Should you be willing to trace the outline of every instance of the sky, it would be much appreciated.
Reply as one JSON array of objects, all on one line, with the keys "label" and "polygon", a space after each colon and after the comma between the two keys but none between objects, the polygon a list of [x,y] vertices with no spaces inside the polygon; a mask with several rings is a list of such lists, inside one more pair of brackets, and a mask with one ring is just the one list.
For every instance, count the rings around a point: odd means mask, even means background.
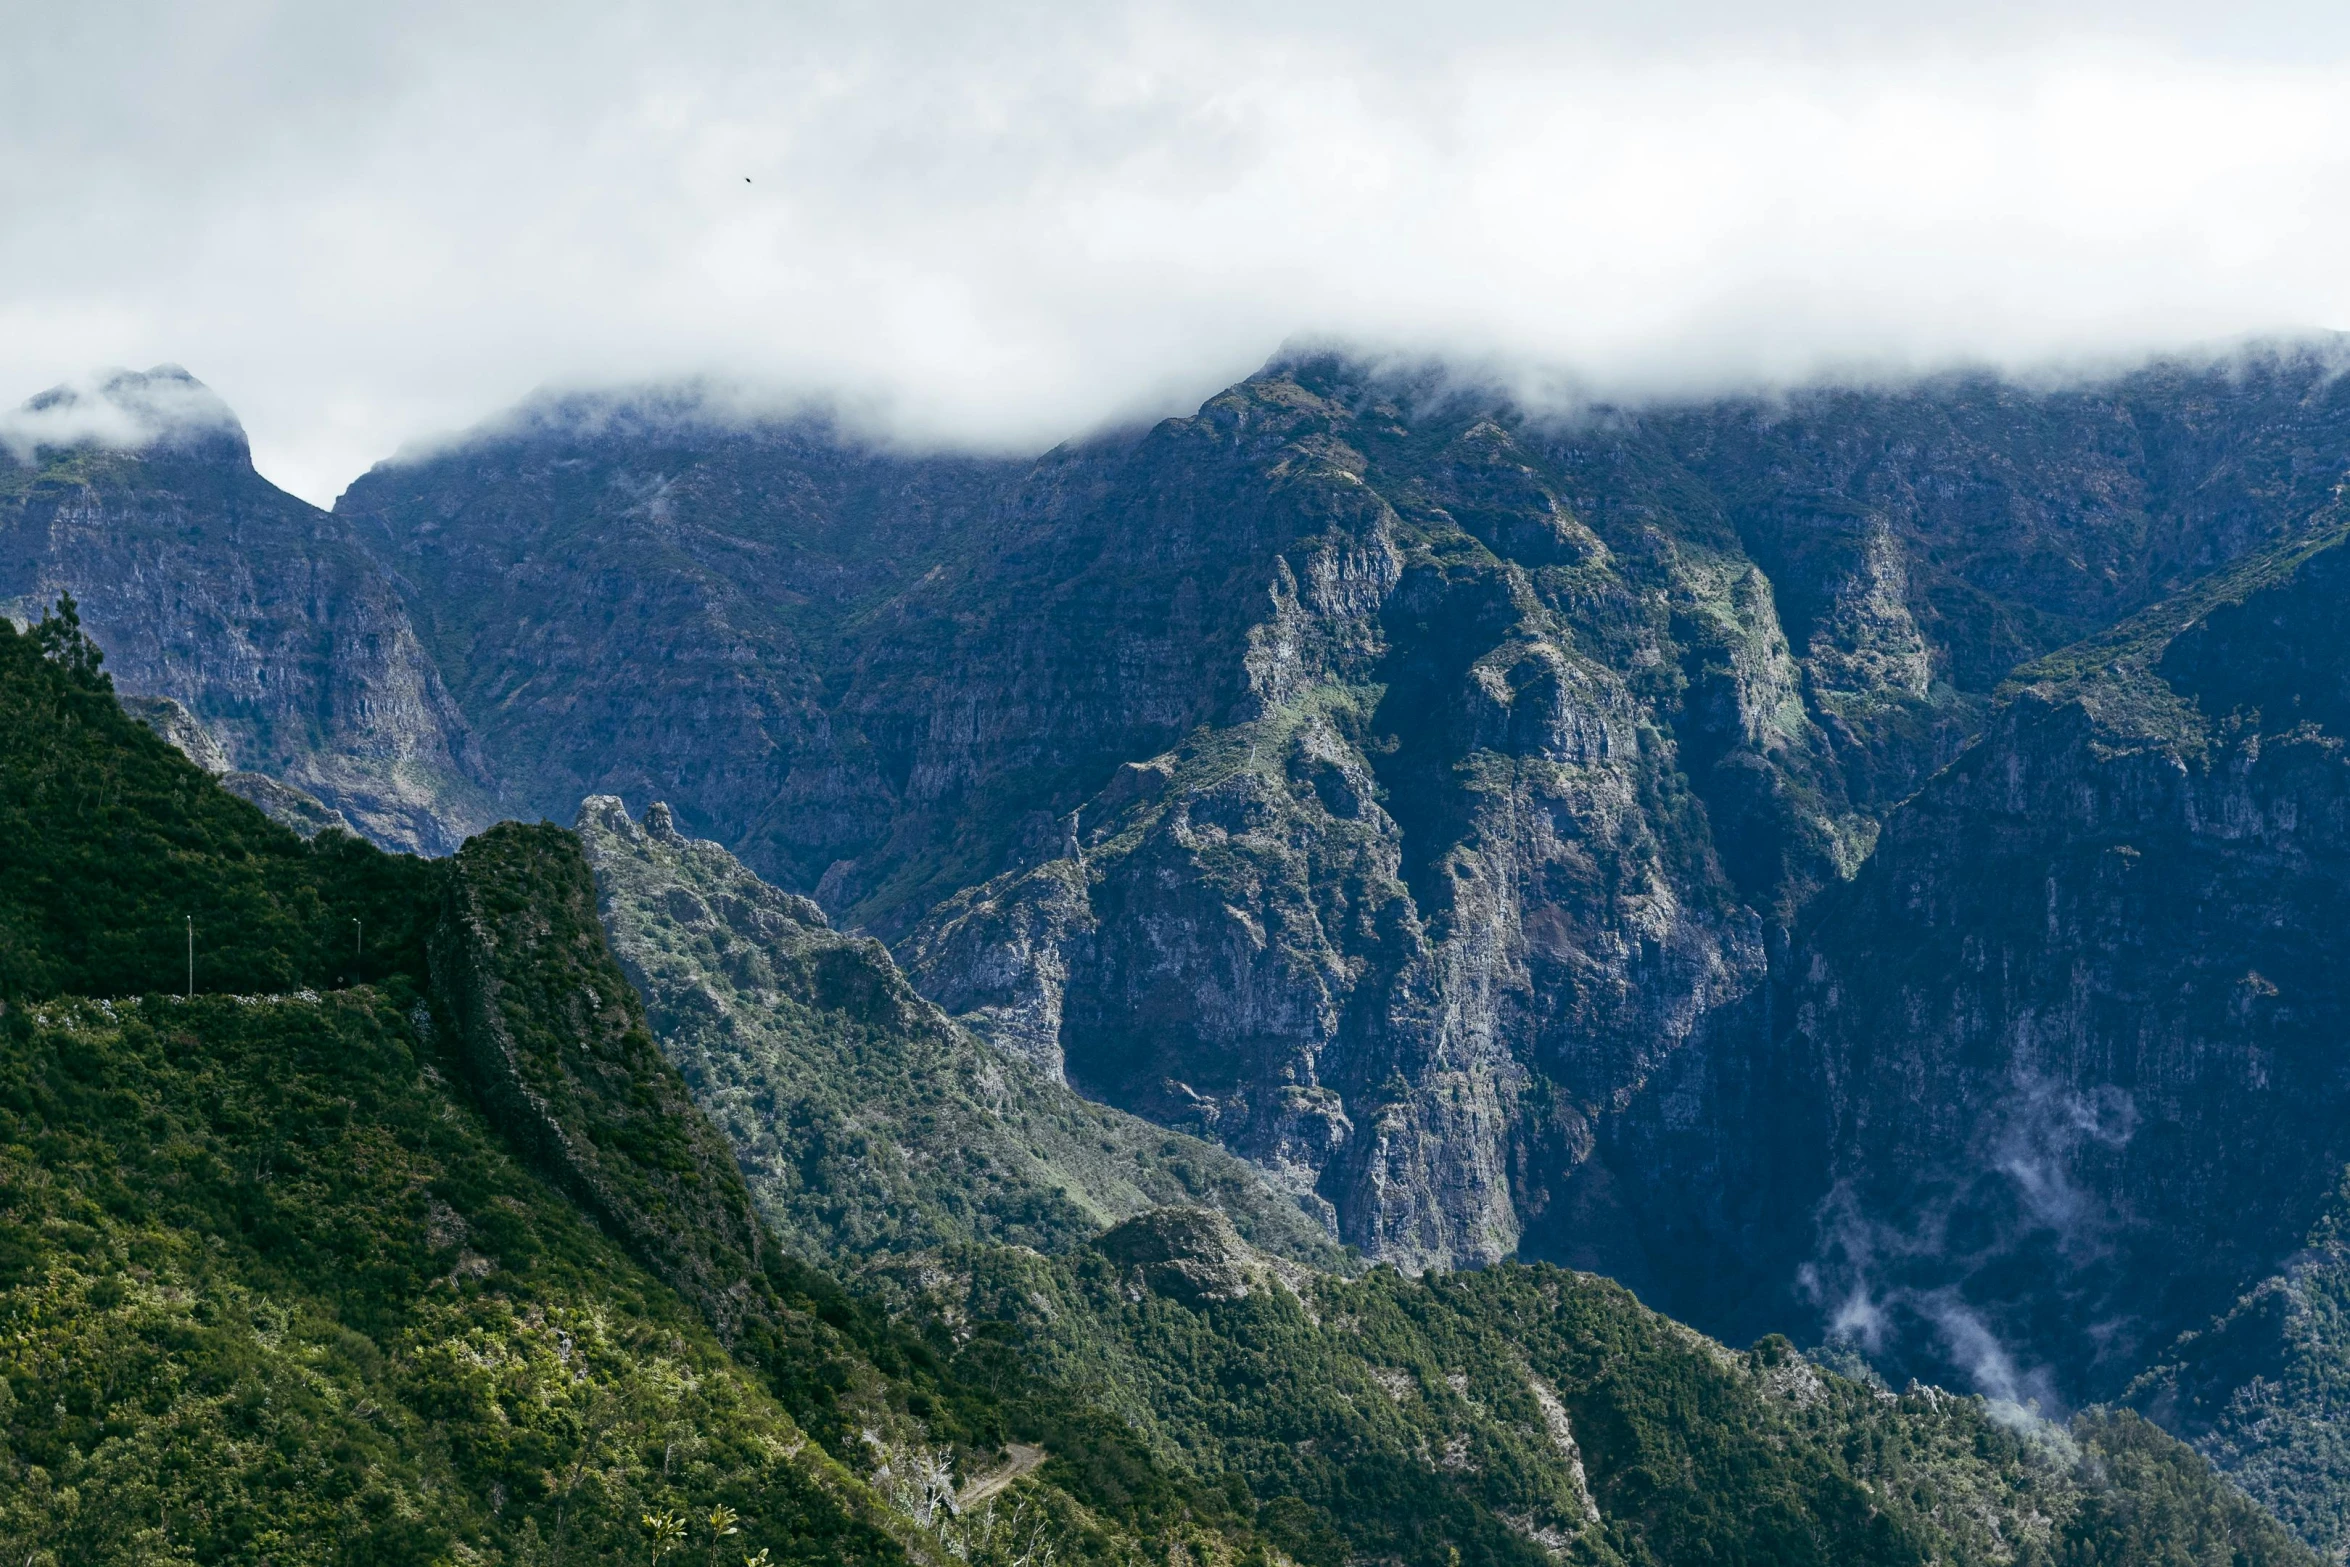
[{"label": "sky", "polygon": [[1668,3],[1249,4],[637,3],[324,5],[248,0],[0,0],[0,406],[109,366],[185,365],[236,408],[271,479],[322,504],[376,460],[486,418],[535,390],[717,375],[777,398],[833,398],[879,433],[910,442],[1032,451],[1096,426],[1185,410],[1301,337],[1464,359],[1598,396],[1664,395],[1969,364],[2090,369],[2148,353],[2350,324],[2350,7],[2335,3],[1949,5]]}]

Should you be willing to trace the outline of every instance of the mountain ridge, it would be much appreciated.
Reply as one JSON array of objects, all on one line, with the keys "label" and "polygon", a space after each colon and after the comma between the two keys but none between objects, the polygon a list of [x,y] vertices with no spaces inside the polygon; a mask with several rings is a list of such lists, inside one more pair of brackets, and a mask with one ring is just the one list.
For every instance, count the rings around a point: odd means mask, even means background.
[{"label": "mountain ridge", "polygon": [[[807,421],[541,420],[376,470],[339,501],[334,524],[381,574],[507,808],[569,816],[584,794],[656,800],[781,888],[887,940],[901,971],[966,1029],[1110,1106],[1224,1145],[1370,1257],[1420,1271],[1541,1256],[1604,1272],[1730,1338],[1783,1328],[2057,1408],[2172,1379],[2140,1399],[2266,1488],[2316,1482],[2255,1439],[2226,1355],[2173,1347],[2258,1299],[2322,1319],[2330,1274],[2299,1257],[2334,1184],[2330,1143],[2296,1133],[2261,1160],[2162,1166],[2160,1148],[2217,1148],[2286,1089],[2221,1081],[2271,1017],[2313,1041],[2284,964],[2211,914],[2120,893],[2127,854],[2183,845],[2164,882],[2272,913],[2288,889],[2258,885],[2278,807],[2322,839],[2338,702],[2304,644],[2324,637],[2334,491],[2350,462],[2350,387],[2326,344],[2046,388],[1979,375],[1552,419],[1438,372],[1296,353],[1175,421],[1022,461],[893,454]],[[1964,908],[2020,979],[1997,988],[1920,910]],[[2161,988],[2243,948],[2244,1016]],[[2305,1336],[2287,1357],[2320,1410],[2331,1349]],[[2035,1044],[2002,1057],[1970,1019],[2004,1018]],[[2170,1291],[2128,1321],[2103,1309],[2135,1281]],[[2069,1230],[2037,1216],[2076,1202],[2124,1216]],[[2318,1049],[2313,1067],[2286,1119],[2329,1103]],[[2177,1073],[2130,1041],[2178,1035]],[[2159,1267],[2164,1234],[2190,1237],[2191,1264]],[[1964,1247],[1936,1240],[1958,1218],[1989,1227]],[[2330,1547],[2328,1501],[2294,1516]]]}]

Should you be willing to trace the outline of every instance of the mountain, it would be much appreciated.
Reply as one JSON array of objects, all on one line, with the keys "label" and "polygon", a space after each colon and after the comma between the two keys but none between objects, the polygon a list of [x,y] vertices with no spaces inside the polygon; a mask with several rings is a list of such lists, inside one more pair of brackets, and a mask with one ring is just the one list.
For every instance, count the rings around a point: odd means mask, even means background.
[{"label": "mountain", "polygon": [[623,402],[583,396],[533,403],[473,438],[380,466],[339,501],[334,517],[398,576],[420,637],[495,775],[518,808],[567,821],[587,794],[669,799],[687,827],[738,846],[810,814],[872,814],[846,776],[826,795],[809,765],[839,767],[827,683],[835,678],[840,629],[861,607],[906,588],[953,539],[1006,465],[956,458],[910,458],[865,448],[823,419],[750,420],[683,392]]},{"label": "mountain", "polygon": [[2350,661],[2350,515],[2337,500],[2294,543],[2259,552],[2092,641],[2019,670],[2013,695],[1978,744],[1890,819],[1874,859],[1854,883],[1825,897],[1796,947],[1781,1047],[1786,1132],[1826,1153],[1805,1184],[1783,1194],[1815,1202],[1826,1220],[1808,1286],[1857,1339],[1925,1376],[1974,1363],[1978,1378],[2077,1399],[2131,1396],[2229,1458],[2241,1482],[2330,1549],[2342,1545],[2349,1471],[2322,1432],[2336,1396],[2319,1371],[2350,1349],[2350,1336],[2310,1318],[2331,1295],[2350,1096],[2341,1049],[2350,1007],[2341,985],[2350,867]]},{"label": "mountain", "polygon": [[[562,401],[359,481],[337,506],[416,589],[424,637],[520,800],[568,816],[583,786],[655,795],[765,876],[888,940],[923,994],[1098,1099],[1219,1141],[1270,1171],[1368,1254],[1418,1268],[1547,1254],[1666,1289],[1616,1184],[1589,1156],[1687,1041],[1763,1038],[1773,964],[1812,897],[1858,870],[1889,813],[1980,731],[2006,674],[2303,525],[2350,458],[2350,406],[2322,348],[2149,369],[2090,387],[2034,390],[1986,377],[1548,421],[1472,385],[1324,356],[1282,361],[1185,418],[1013,464],[896,458],[813,421],[721,421],[676,401]],[[506,615],[503,583],[526,580],[532,603]]]},{"label": "mountain", "polygon": [[[2322,586],[2350,444],[2341,344],[2320,340],[2057,385],[1957,374],[1906,385],[1550,414],[1442,370],[1299,353],[1174,419],[1023,460],[919,456],[699,390],[544,399],[465,438],[379,466],[338,501],[332,526],[394,593],[487,790],[511,808],[568,820],[588,793],[665,802],[679,838],[589,821],[610,940],[653,1002],[658,1039],[734,1141],[766,1217],[800,1258],[1022,1242],[1067,1268],[1088,1229],[1170,1196],[1232,1207],[1270,1251],[1304,1252],[1253,1226],[1289,1205],[1365,1257],[1415,1273],[1536,1258],[1610,1274],[1653,1305],[1739,1343],[1771,1331],[2050,1411],[2121,1399],[2197,1442],[2316,1543],[2338,1545],[2350,1479],[2322,1439],[2336,1396],[2331,950],[2332,627]],[[1150,1139],[1116,1111],[1238,1155],[1255,1174]],[[71,459],[152,478],[177,457],[86,448]],[[988,1074],[1035,1109],[1005,1116]],[[1118,1127],[1094,1161],[1079,1126]]]},{"label": "mountain", "polygon": [[[1327,1276],[1251,1249],[1213,1209],[1155,1208],[1058,1255],[971,1243],[902,1257],[855,1291],[777,1246],[721,1137],[661,1053],[601,929],[586,852],[567,831],[504,823],[439,862],[387,854],[336,830],[305,840],[266,819],[120,708],[80,630],[54,616],[27,634],[0,625],[0,1447],[0,1542],[29,1562],[550,1562],[739,1549],[756,1562],[1339,1562],[1372,1550],[1406,1562],[2031,1561],[2302,1563],[2313,1560],[2183,1447],[2125,1415],[2017,1436],[1968,1399],[1882,1392],[1817,1370],[1775,1339],[1738,1356],[1644,1310],[1615,1286],[1538,1266],[1451,1281]],[[192,928],[199,984],[162,989],[155,969]],[[859,953],[809,924],[791,950]]]},{"label": "mountain", "polygon": [[17,452],[0,451],[0,609],[22,623],[71,594],[123,692],[180,702],[237,773],[268,777],[316,797],[382,844],[442,854],[497,816],[462,717],[414,630],[399,587],[339,520],[276,489],[254,471],[243,432],[225,405],[183,371],[167,365],[145,373],[115,372],[87,390],[60,389],[33,399],[19,415]]}]

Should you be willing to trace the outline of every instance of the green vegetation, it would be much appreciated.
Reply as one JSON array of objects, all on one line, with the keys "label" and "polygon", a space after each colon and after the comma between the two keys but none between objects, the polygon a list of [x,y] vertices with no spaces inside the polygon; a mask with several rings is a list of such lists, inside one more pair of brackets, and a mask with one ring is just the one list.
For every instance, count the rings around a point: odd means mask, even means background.
[{"label": "green vegetation", "polygon": [[1300,1562],[1330,1567],[1352,1560],[1638,1563],[2311,1561],[2275,1521],[2217,1479],[2192,1451],[2133,1416],[2086,1416],[2071,1429],[2001,1425],[1981,1402],[1914,1387],[1901,1396],[1824,1372],[1775,1337],[1736,1355],[1643,1308],[1616,1284],[1550,1267],[1517,1265],[1411,1281],[1383,1268],[1355,1281],[1312,1275],[1250,1253],[1206,1215],[1189,1224],[1154,1214],[1063,1261],[991,1249],[968,1249],[920,1278],[896,1271],[916,1309],[1018,1321],[1034,1365],[1117,1410],[1168,1460],[1248,1486],[1262,1530]]},{"label": "green vegetation", "polygon": [[[120,712],[67,610],[28,636],[0,627],[0,928],[8,932],[0,1045],[0,1333],[0,1533],[26,1561],[373,1561],[609,1559],[631,1546],[644,1510],[738,1508],[749,1544],[784,1562],[896,1558],[884,1511],[802,1434],[769,1387],[728,1356],[700,1315],[522,1167],[453,1079],[458,1064],[435,1046],[423,938],[438,915],[445,870],[331,834],[308,846],[229,794]],[[181,1001],[184,926],[198,915],[198,996]],[[349,980],[362,917],[365,986],[262,995]],[[72,989],[111,1000],[36,999]]]},{"label": "green vegetation", "polygon": [[[1891,1395],[1820,1373],[1778,1343],[1733,1356],[1597,1281],[1548,1269],[1346,1281],[1266,1257],[1205,1210],[1156,1210],[1057,1258],[1001,1245],[902,1256],[852,1290],[777,1245],[604,945],[578,840],[551,827],[503,826],[438,866],[383,856],[332,833],[305,848],[121,715],[63,617],[37,637],[0,629],[0,810],[6,817],[9,988],[0,1006],[0,1549],[28,1563],[563,1563],[657,1561],[1254,1564],[1585,1562],[2302,1562],[2309,1559],[2182,1448],[2124,1416],[2029,1440],[1942,1394]],[[154,943],[112,933],[172,921],[178,899],[238,917],[189,1000],[153,977]],[[327,934],[348,909],[384,933],[355,985]]]},{"label": "green vegetation", "polygon": [[2302,1537],[2339,1556],[2350,1536],[2350,1323],[2350,1174],[2345,1179],[2286,1270],[2258,1284],[2208,1327],[2182,1336],[2130,1388],[2127,1401],[2187,1436],[2248,1493],[2269,1507]]},{"label": "green vegetation", "polygon": [[59,994],[105,996],[184,990],[192,919],[196,989],[256,994],[353,982],[418,982],[423,974],[423,940],[436,914],[439,866],[383,853],[346,834],[327,834],[306,844],[215,784],[164,741],[124,716],[68,599],[29,633],[0,636],[0,882],[0,999]]},{"label": "green vegetation", "polygon": [[491,1561],[615,1560],[646,1509],[734,1506],[779,1561],[892,1558],[887,1533],[755,1377],[733,1364],[697,1315],[514,1163],[479,1114],[453,1099],[410,1023],[381,991],[360,988],[312,1000],[171,999],[13,1007],[0,1023],[0,1161],[8,1287],[0,1297],[7,1459],[0,1481],[0,1532],[20,1560],[423,1562],[447,1557],[460,1542]]}]

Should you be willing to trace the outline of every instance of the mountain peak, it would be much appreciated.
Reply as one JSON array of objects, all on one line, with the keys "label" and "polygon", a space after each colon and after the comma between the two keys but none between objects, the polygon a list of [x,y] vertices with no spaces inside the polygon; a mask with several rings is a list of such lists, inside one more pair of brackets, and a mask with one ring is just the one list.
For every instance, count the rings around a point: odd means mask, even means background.
[{"label": "mountain peak", "polygon": [[12,412],[0,414],[0,446],[18,463],[32,463],[40,452],[89,448],[250,462],[249,444],[239,421],[224,399],[180,366],[166,363],[141,372],[119,369],[103,370],[79,382],[59,384],[33,397]]}]

